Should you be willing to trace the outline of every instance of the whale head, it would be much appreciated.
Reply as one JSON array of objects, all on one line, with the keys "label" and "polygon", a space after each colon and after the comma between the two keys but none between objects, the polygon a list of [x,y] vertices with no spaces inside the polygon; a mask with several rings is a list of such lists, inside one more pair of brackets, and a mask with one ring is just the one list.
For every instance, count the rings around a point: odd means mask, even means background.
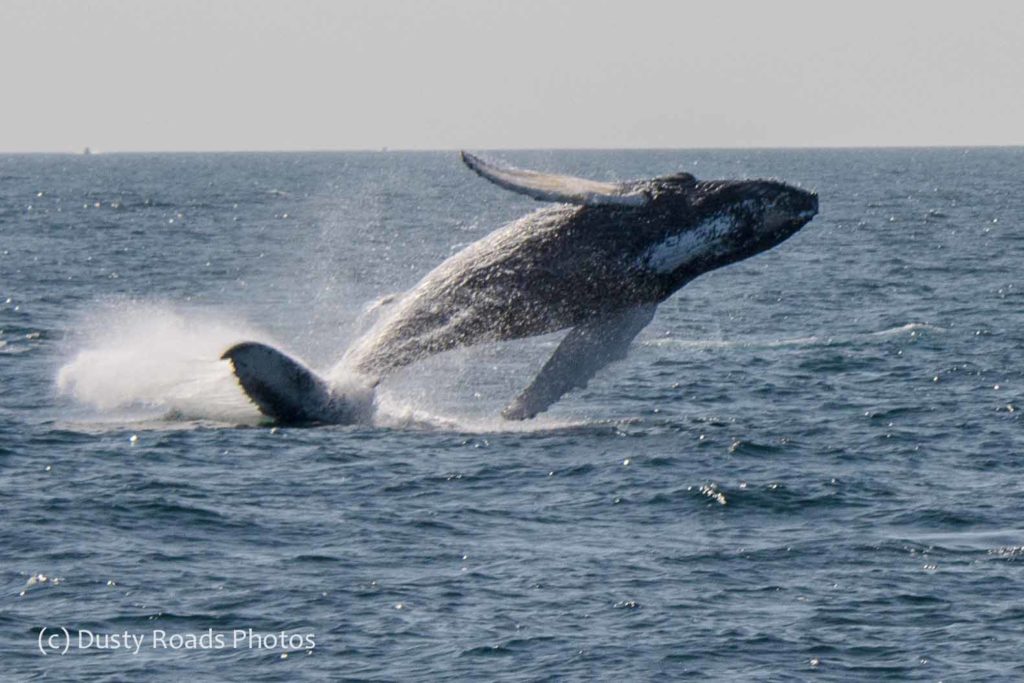
[{"label": "whale head", "polygon": [[687,173],[655,179],[653,204],[661,206],[665,230],[645,253],[646,264],[649,269],[683,283],[704,272],[736,262],[772,248],[796,233],[818,213],[818,199],[815,193],[774,180],[698,181]]},{"label": "whale head", "polygon": [[461,159],[471,170],[501,187],[539,200],[577,205],[587,209],[579,214],[599,217],[596,222],[609,228],[612,237],[609,243],[638,258],[637,264],[644,295],[666,296],[704,272],[745,259],[775,246],[794,234],[817,213],[818,203],[816,194],[773,180],[724,180],[702,181],[684,172],[637,181],[603,182],[501,166],[464,152]]}]

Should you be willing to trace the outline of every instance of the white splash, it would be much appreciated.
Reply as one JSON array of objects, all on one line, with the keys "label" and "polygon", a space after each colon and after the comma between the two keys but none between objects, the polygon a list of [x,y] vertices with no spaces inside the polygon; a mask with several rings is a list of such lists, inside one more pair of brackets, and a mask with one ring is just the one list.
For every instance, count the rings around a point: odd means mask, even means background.
[{"label": "white splash", "polygon": [[258,413],[239,388],[229,363],[220,360],[220,355],[235,342],[252,339],[266,339],[266,335],[240,322],[226,321],[222,315],[178,311],[168,306],[131,302],[93,314],[85,324],[85,345],[57,373],[57,387],[60,394],[106,413],[120,409],[152,408],[163,414],[171,413],[184,418],[247,422],[260,419]]}]

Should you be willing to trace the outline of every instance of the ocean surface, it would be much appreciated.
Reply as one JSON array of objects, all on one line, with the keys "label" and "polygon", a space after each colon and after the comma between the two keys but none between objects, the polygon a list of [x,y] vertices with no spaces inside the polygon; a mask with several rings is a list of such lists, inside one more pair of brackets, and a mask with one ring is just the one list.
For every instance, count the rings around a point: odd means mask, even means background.
[{"label": "ocean surface", "polygon": [[1018,680],[1024,676],[1024,184],[1024,149],[908,150],[510,152],[493,155],[517,165],[608,180],[690,171],[701,178],[777,177],[819,192],[821,213],[797,235],[770,252],[701,277],[666,301],[623,360],[531,422],[506,424],[497,414],[543,363],[559,335],[445,354],[408,368],[382,386],[374,425],[278,429],[262,422],[218,357],[233,341],[269,340],[318,368],[328,368],[374,317],[374,301],[407,288],[453,252],[538,205],[487,183],[463,167],[456,153],[179,154],[0,156],[0,677],[4,680],[672,680],[686,675],[723,680]]}]

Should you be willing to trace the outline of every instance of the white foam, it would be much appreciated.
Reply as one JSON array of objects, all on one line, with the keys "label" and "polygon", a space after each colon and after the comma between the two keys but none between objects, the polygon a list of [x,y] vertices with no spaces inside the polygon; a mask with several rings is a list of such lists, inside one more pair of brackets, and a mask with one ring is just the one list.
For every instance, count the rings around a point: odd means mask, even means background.
[{"label": "white foam", "polygon": [[443,415],[424,409],[400,395],[395,395],[385,391],[377,395],[377,409],[373,421],[374,426],[393,429],[408,429],[413,428],[467,433],[472,434],[517,433],[529,433],[553,431],[591,425],[592,421],[580,418],[562,418],[543,415],[525,421],[510,421],[496,414],[488,416],[472,415]]},{"label": "white foam", "polygon": [[[57,371],[56,384],[58,392],[95,412],[73,418],[77,430],[104,429],[108,426],[144,425],[146,429],[168,429],[187,422],[204,421],[220,424],[256,424],[265,420],[241,389],[229,363],[220,359],[221,354],[238,341],[261,341],[280,348],[266,333],[214,310],[200,311],[147,302],[123,302],[83,316],[69,360]],[[501,406],[519,390],[517,378],[532,375],[551,349],[544,339],[529,345],[540,353],[527,367],[519,364],[525,347],[510,355],[517,362],[503,361],[502,346],[452,352],[419,362],[374,390],[341,362],[324,377],[355,404],[367,406],[359,421],[386,429],[420,429],[469,433],[540,432],[577,427],[593,423],[583,417],[542,415],[527,421],[509,421],[499,416]],[[483,393],[468,397],[466,383],[471,381]]]},{"label": "white foam", "polygon": [[57,389],[60,394],[105,413],[128,409],[147,408],[185,418],[248,422],[259,420],[259,414],[239,387],[229,363],[220,360],[220,355],[233,344],[245,340],[265,340],[267,336],[239,321],[228,321],[220,314],[176,310],[172,307],[148,303],[128,302],[104,309],[83,321],[82,346],[57,373]]},{"label": "white foam", "polygon": [[768,339],[752,338],[729,340],[688,340],[669,337],[642,339],[638,341],[639,345],[650,347],[666,347],[696,349],[741,348],[753,347],[762,348],[817,346],[841,343],[854,343],[879,338],[885,338],[907,334],[915,336],[922,331],[945,332],[945,328],[923,323],[910,323],[878,331],[855,334],[829,336],[825,335],[814,335],[786,338],[772,338]]},{"label": "white foam", "polygon": [[909,323],[904,325],[886,329],[873,333],[873,336],[891,336],[909,332],[914,333],[921,330],[939,332],[946,332],[948,329],[925,323]]}]

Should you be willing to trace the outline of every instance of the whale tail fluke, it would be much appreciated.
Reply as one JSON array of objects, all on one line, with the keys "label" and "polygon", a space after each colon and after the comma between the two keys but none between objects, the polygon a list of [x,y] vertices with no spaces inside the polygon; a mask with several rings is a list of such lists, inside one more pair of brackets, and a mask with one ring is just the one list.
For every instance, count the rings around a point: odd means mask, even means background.
[{"label": "whale tail fluke", "polygon": [[330,384],[299,361],[265,344],[254,342],[242,342],[231,347],[220,357],[231,362],[236,376],[246,394],[263,414],[279,423],[290,424],[316,423],[349,424],[369,419],[372,403],[372,390],[356,393],[365,395],[349,395],[334,390]]}]

